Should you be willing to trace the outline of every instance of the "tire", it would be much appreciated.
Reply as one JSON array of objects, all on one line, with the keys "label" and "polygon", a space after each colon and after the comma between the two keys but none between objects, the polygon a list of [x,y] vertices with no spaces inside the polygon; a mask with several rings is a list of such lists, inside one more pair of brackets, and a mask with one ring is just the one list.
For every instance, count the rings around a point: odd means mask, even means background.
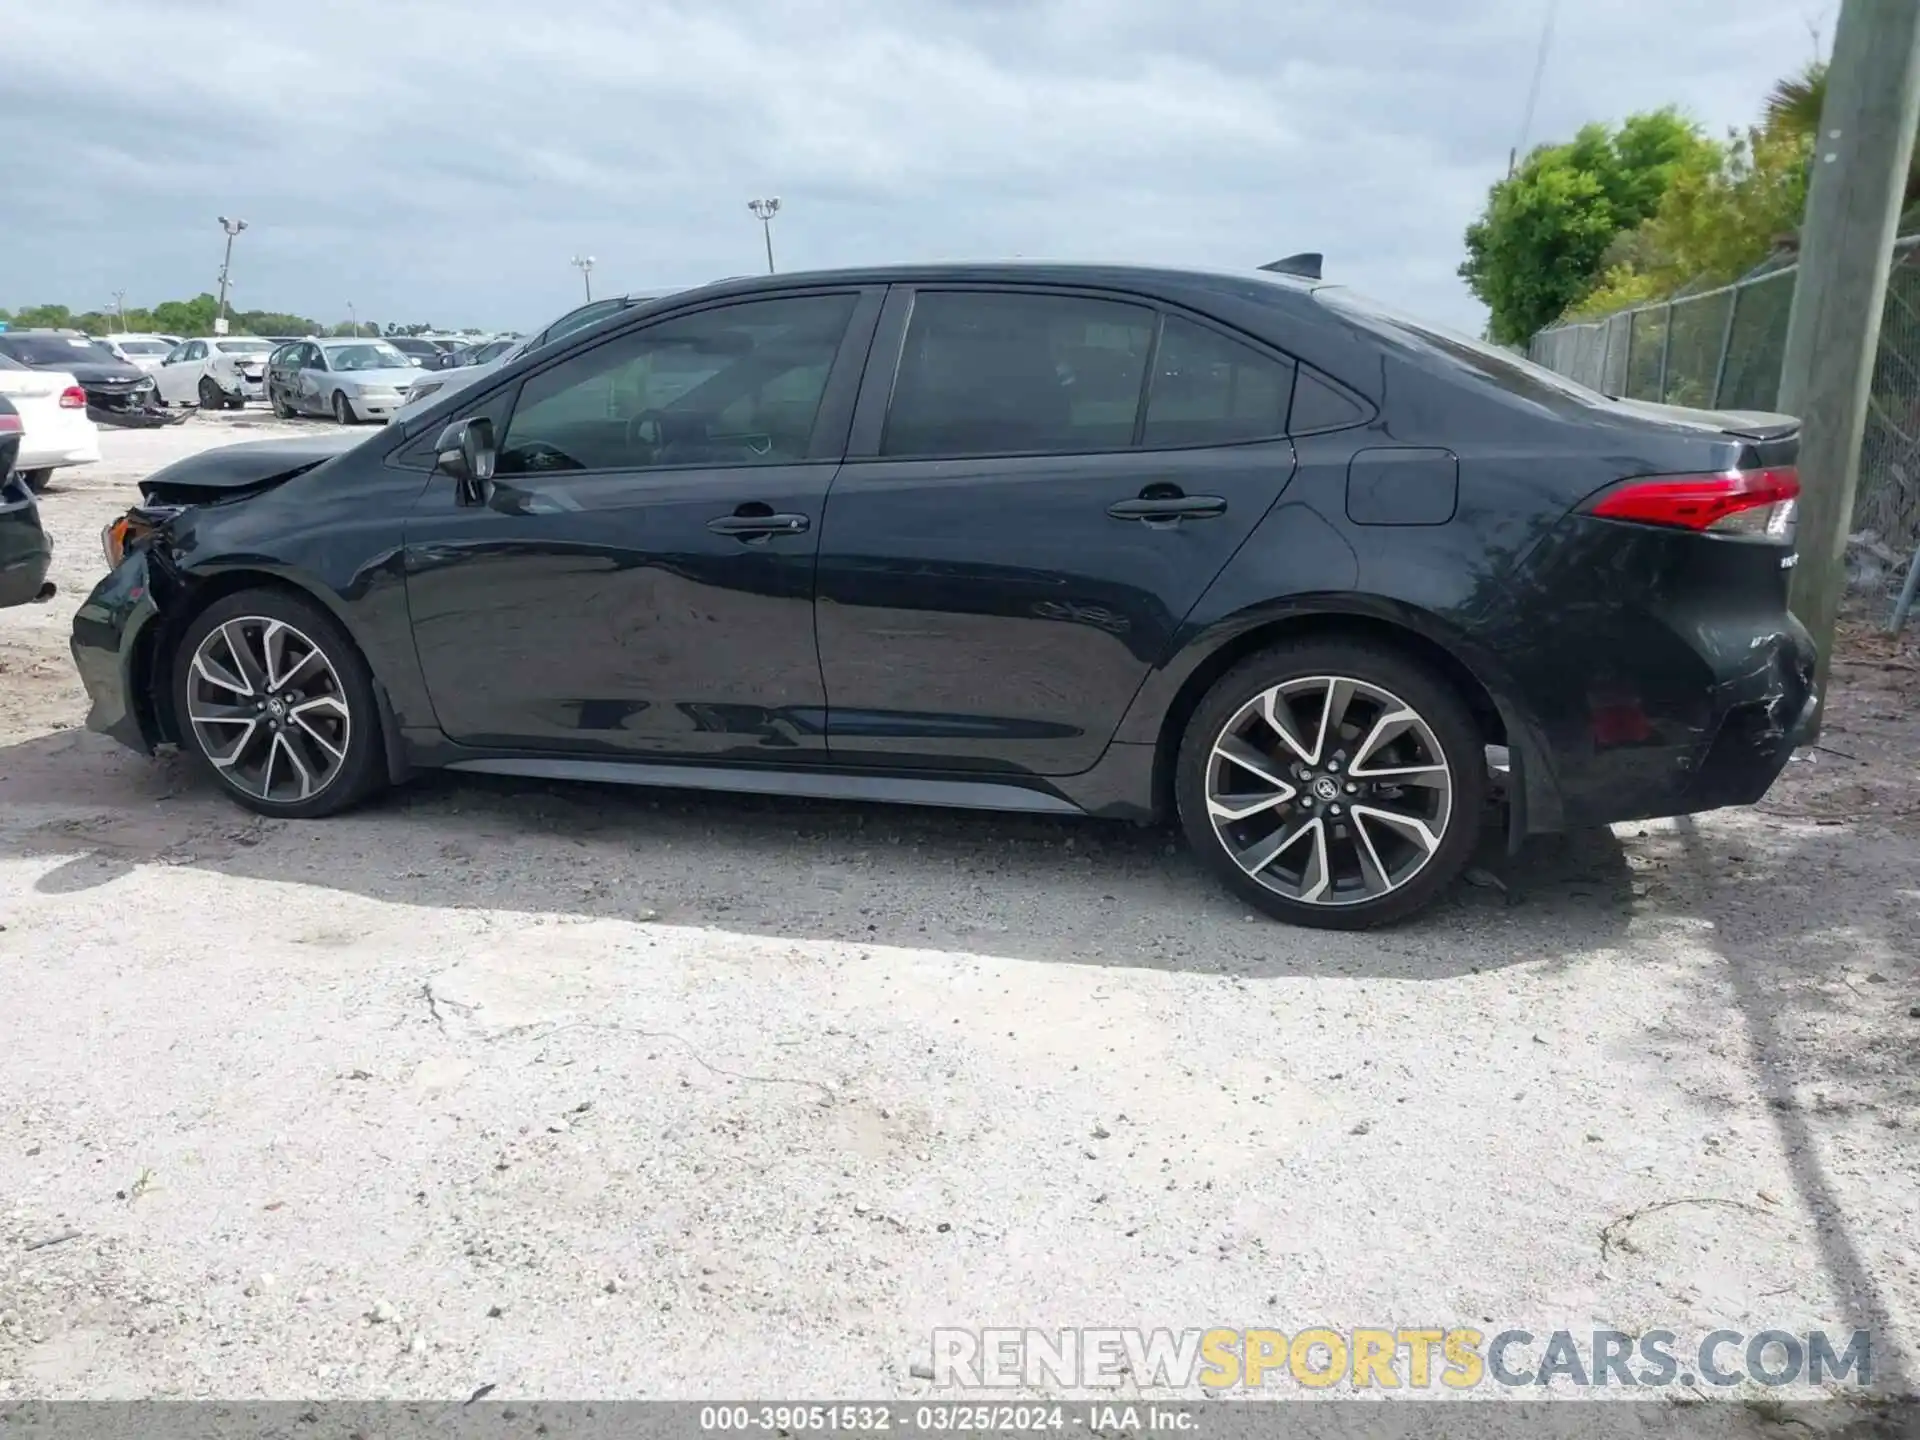
[{"label": "tire", "polygon": [[358,423],[358,418],[344,392],[337,391],[333,394],[331,405],[334,418],[340,425],[352,425]]},{"label": "tire", "polygon": [[21,477],[32,493],[37,495],[43,493],[51,481],[54,472],[52,467],[24,471],[20,472]]},{"label": "tire", "polygon": [[226,403],[224,394],[210,376],[202,376],[197,387],[200,410],[211,411],[223,409]]},{"label": "tire", "polygon": [[226,408],[232,410],[244,410],[246,403],[244,395],[226,397]]},{"label": "tire", "polygon": [[[282,818],[314,818],[344,811],[388,783],[381,722],[367,665],[342,627],[314,602],[279,588],[257,588],[220,598],[192,621],[172,658],[172,697],[182,751],[236,802],[259,813]],[[270,689],[265,660],[271,652],[281,657],[280,686]]]},{"label": "tire", "polygon": [[269,388],[269,392],[273,414],[278,418],[284,420],[290,420],[295,418],[296,412],[287,402],[282,394]]},{"label": "tire", "polygon": [[[1487,787],[1483,739],[1468,707],[1452,685],[1397,650],[1371,641],[1305,638],[1275,646],[1242,662],[1213,684],[1186,725],[1176,763],[1175,796],[1181,825],[1196,856],[1240,898],[1273,917],[1312,928],[1353,930],[1394,923],[1421,910],[1460,875],[1478,843]],[[1340,703],[1344,721],[1323,745],[1319,733],[1331,696]],[[1287,725],[1290,743],[1269,713]]]}]

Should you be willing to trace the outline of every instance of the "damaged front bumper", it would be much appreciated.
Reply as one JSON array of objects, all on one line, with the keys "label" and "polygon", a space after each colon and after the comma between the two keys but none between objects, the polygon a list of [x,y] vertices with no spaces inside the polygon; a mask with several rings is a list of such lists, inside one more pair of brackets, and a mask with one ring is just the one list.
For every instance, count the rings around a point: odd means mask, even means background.
[{"label": "damaged front bumper", "polygon": [[148,555],[137,550],[97,584],[74,617],[70,649],[90,702],[86,726],[142,753],[151,753],[161,738],[155,697],[151,692],[153,646],[159,614],[152,592]]}]

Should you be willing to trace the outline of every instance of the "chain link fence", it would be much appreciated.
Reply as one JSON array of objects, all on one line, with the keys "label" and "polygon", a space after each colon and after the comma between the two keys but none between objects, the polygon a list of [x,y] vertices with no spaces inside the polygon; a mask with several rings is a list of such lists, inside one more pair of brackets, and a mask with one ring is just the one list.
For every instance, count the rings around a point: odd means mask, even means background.
[{"label": "chain link fence", "polygon": [[[1725,410],[1775,409],[1797,266],[1790,266],[1725,287],[1621,312],[1598,322],[1560,325],[1537,333],[1528,349],[1531,359],[1606,393],[1627,398]],[[1865,532],[1868,549],[1901,564],[1920,542],[1920,234],[1896,242],[1870,400],[1855,507],[1854,531]]]}]

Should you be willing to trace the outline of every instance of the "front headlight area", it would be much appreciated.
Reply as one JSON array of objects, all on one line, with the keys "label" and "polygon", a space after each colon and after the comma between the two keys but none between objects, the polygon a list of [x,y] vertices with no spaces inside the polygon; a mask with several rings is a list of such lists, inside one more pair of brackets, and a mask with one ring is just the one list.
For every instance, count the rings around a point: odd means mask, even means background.
[{"label": "front headlight area", "polygon": [[132,549],[153,537],[165,523],[180,513],[184,507],[174,506],[134,507],[104,527],[101,535],[103,554],[110,571],[117,568]]}]

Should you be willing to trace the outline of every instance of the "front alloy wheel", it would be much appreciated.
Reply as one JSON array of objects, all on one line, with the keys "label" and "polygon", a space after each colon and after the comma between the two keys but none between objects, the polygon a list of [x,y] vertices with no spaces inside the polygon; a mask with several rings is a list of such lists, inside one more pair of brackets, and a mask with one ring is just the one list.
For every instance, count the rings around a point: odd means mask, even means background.
[{"label": "front alloy wheel", "polygon": [[341,680],[332,662],[312,639],[284,621],[262,616],[241,616],[224,622],[203,638],[190,659],[187,717],[201,752],[229,783],[249,797],[271,803],[296,803],[316,798],[339,778],[352,738],[352,717]]},{"label": "front alloy wheel", "polygon": [[190,625],[173,662],[175,711],[183,746],[241,803],[267,814],[300,817],[332,813],[354,804],[387,778],[371,678],[363,660],[338,623],[308,600],[285,591],[265,589],[241,592],[217,601]]},{"label": "front alloy wheel", "polygon": [[1452,690],[1401,656],[1365,647],[1322,644],[1258,658],[1222,679],[1196,713],[1181,756],[1179,807],[1190,840],[1239,893],[1269,912],[1299,924],[1354,929],[1397,919],[1421,907],[1464,866],[1475,842],[1485,789],[1483,748],[1469,713]]}]

